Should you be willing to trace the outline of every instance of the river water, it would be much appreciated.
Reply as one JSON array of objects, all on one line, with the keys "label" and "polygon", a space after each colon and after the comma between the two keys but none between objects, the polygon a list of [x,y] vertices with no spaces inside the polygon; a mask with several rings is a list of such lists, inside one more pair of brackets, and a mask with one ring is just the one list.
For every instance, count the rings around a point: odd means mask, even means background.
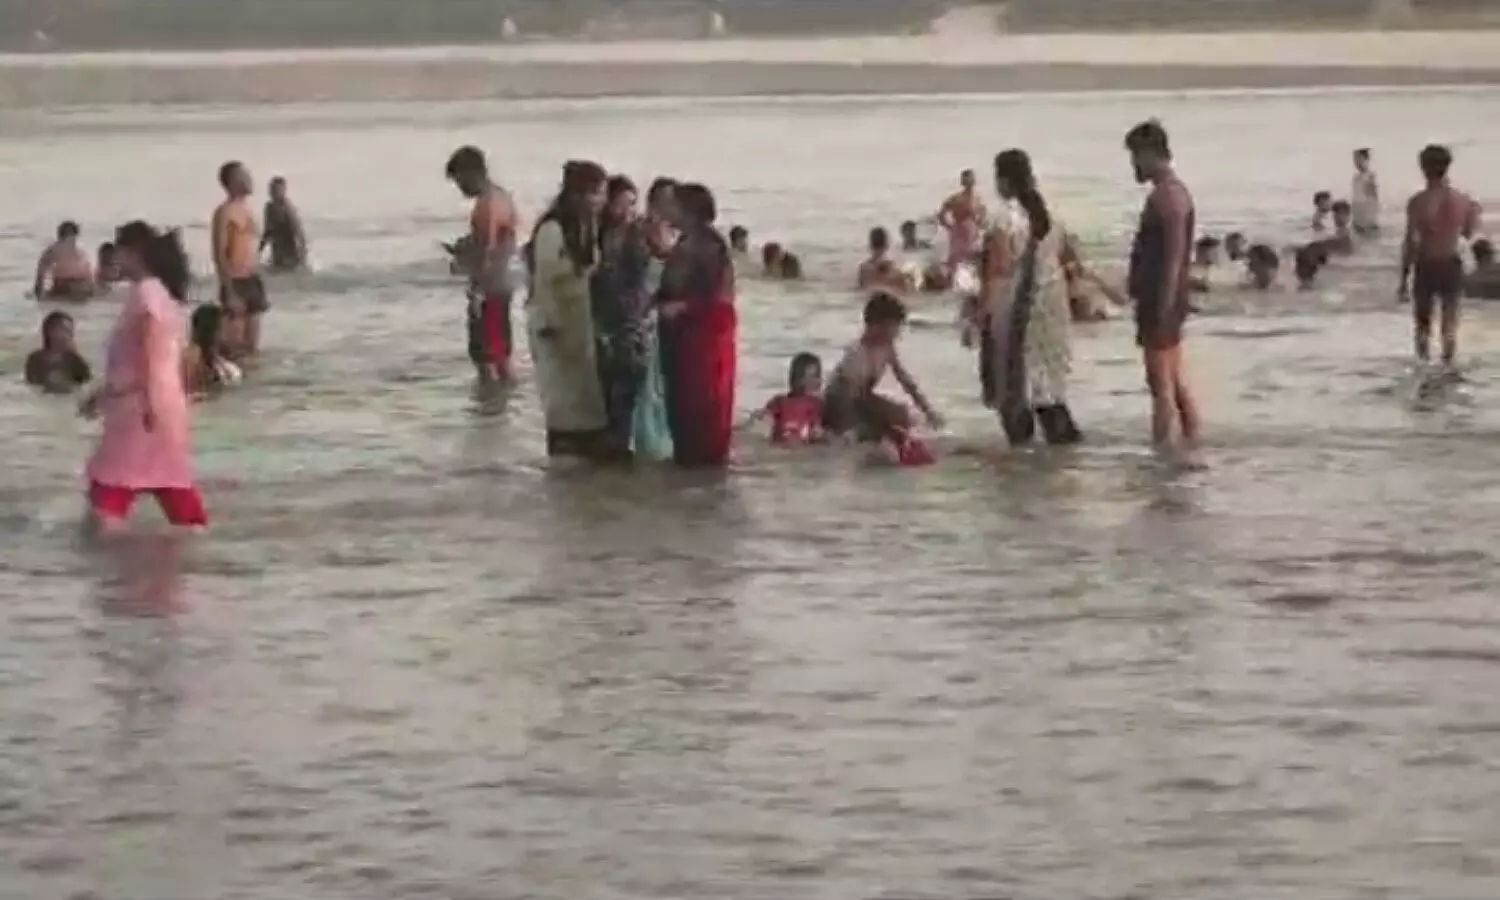
[{"label": "river water", "polygon": [[[1416,409],[1405,374],[1409,321],[1394,304],[1391,246],[1351,259],[1319,293],[1215,297],[1191,327],[1190,360],[1208,416],[1207,472],[1164,472],[1144,450],[1147,406],[1128,322],[1079,329],[1074,405],[1089,442],[1077,451],[952,458],[926,470],[870,470],[839,454],[773,452],[749,437],[729,477],[548,471],[529,383],[502,409],[471,396],[458,291],[435,248],[462,227],[465,206],[440,176],[447,151],[469,140],[490,149],[501,177],[536,211],[568,156],[591,156],[644,182],[660,171],[713,184],[729,221],[801,251],[814,278],[796,289],[744,283],[741,406],[774,393],[795,350],[834,351],[857,332],[858,302],[847,289],[868,227],[930,212],[961,169],[1017,143],[1032,150],[1056,214],[1083,235],[1099,268],[1116,271],[1140,196],[1119,143],[1125,127],[1151,114],[1167,121],[1206,228],[1290,241],[1318,188],[1346,191],[1350,148],[1372,146],[1392,209],[1415,183],[1414,151],[1429,139],[1456,146],[1455,178],[1482,197],[1500,198],[1495,91],[1408,92],[267,107],[43,111],[0,118],[0,426],[9,437],[0,511],[0,897],[147,900],[606,898],[1493,898],[1500,889],[1500,619],[1491,602],[1500,498],[1495,482],[1494,315],[1476,303],[1464,326],[1469,391],[1433,409]],[[60,217],[78,218],[92,243],[129,216],[183,225],[202,268],[217,165],[230,156],[289,179],[311,228],[318,274],[275,284],[265,360],[242,390],[201,407],[196,426],[215,530],[185,546],[139,538],[123,553],[85,552],[71,538],[91,426],[18,384],[39,314],[22,296],[35,253]],[[942,304],[920,304],[904,352],[962,439],[998,439]],[[95,362],[114,307],[105,300],[79,312],[81,346]]]}]

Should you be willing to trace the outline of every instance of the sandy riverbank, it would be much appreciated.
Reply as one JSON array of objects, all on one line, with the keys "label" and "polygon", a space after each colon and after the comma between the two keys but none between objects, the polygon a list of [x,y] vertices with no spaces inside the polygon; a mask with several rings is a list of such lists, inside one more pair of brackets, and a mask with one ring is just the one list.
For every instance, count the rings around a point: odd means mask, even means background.
[{"label": "sandy riverbank", "polygon": [[1354,33],[961,36],[760,41],[636,42],[374,50],[15,55],[0,57],[0,107],[153,103],[226,103],[682,95],[950,93],[1468,84],[1500,84],[1500,31]]}]

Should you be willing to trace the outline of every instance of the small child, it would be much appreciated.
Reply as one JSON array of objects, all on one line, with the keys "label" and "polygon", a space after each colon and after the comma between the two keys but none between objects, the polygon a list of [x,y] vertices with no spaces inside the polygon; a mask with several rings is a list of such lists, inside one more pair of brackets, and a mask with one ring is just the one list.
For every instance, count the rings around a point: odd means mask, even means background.
[{"label": "small child", "polygon": [[934,427],[941,427],[941,419],[899,359],[896,346],[906,321],[907,312],[903,303],[891,294],[879,292],[871,296],[864,309],[862,335],[847,350],[833,371],[824,397],[823,428],[830,435],[853,434],[859,441],[892,445],[901,463],[909,466],[933,462],[931,452],[911,435],[911,416],[906,406],[881,395],[874,390],[887,371],[891,373],[913,402]]},{"label": "small child", "polygon": [[183,357],[184,382],[189,392],[196,395],[224,388],[239,382],[243,374],[238,366],[225,356],[224,322],[225,316],[223,310],[215,305],[204,304],[195,310],[190,321],[190,340]]},{"label": "small child", "polygon": [[65,312],[55,311],[45,317],[41,327],[42,346],[29,355],[25,364],[25,377],[28,384],[40,388],[49,393],[68,393],[90,381],[92,374],[87,363],[77,351],[74,342],[74,320]]},{"label": "small child", "polygon": [[793,357],[789,366],[788,391],[771,399],[763,408],[752,415],[746,425],[769,417],[772,424],[770,439],[773,444],[782,445],[804,444],[820,442],[823,437],[822,364],[816,355],[803,352]]}]

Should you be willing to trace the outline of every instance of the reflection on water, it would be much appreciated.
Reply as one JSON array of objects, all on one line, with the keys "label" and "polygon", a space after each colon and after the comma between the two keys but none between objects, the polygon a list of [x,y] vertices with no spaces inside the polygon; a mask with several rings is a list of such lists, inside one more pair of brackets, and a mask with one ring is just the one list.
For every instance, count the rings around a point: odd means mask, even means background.
[{"label": "reflection on water", "polygon": [[[1493,198],[1491,94],[1088,98],[875,104],[784,103],[113,112],[85,127],[67,118],[0,132],[0,280],[19,297],[41,238],[66,214],[93,236],[136,214],[185,224],[198,251],[221,156],[245,157],[261,178],[285,173],[312,226],[320,273],[274,286],[268,357],[246,388],[203,407],[196,428],[215,530],[186,542],[146,534],[86,549],[71,540],[90,425],[5,378],[0,426],[10,438],[0,553],[0,897],[236,898],[745,897],[1493,897],[1497,873],[1494,549],[1493,316],[1480,305],[1465,313],[1468,396],[1419,409],[1406,372],[1407,317],[1391,305],[1391,246],[1342,262],[1327,295],[1214,296],[1191,328],[1190,358],[1209,412],[1207,471],[1165,468],[1144,449],[1147,406],[1128,324],[1080,327],[1074,404],[1089,443],[1063,452],[961,453],[925,470],[870,469],[838,453],[782,453],[747,439],[730,475],[549,469],[530,380],[502,399],[473,394],[463,353],[461,293],[445,279],[437,248],[464,214],[436,167],[456,142],[483,143],[532,211],[556,182],[558,159],[590,153],[645,180],[661,170],[718,184],[727,220],[797,248],[815,278],[795,291],[744,283],[741,406],[759,404],[783,382],[786,358],[805,348],[829,358],[858,328],[849,283],[865,231],[933,208],[957,171],[1014,142],[1031,148],[1056,215],[1083,234],[1099,269],[1114,271],[1140,198],[1118,146],[1125,127],[1151,113],[1166,118],[1207,227],[1289,241],[1315,188],[1340,189],[1350,146],[1372,145],[1390,197],[1410,187],[1413,143],[1447,134],[1459,148],[1459,181]],[[999,441],[943,303],[922,301],[903,351],[953,425],[952,447]],[[35,328],[35,309],[0,303],[0,367],[16,372]],[[107,300],[78,312],[81,345],[95,355],[114,307]]]}]

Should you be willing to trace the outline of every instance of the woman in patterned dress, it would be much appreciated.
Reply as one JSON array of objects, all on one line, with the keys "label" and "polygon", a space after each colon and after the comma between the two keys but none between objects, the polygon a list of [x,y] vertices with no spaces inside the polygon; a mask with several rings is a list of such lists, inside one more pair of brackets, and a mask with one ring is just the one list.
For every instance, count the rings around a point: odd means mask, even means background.
[{"label": "woman in patterned dress", "polygon": [[1062,227],[1054,220],[1038,188],[1028,154],[1017,148],[998,153],[994,162],[996,186],[1002,198],[1015,202],[1022,212],[1009,228],[992,230],[984,246],[983,298],[993,352],[994,398],[1003,429],[1012,446],[1032,441],[1038,422],[1049,444],[1074,444],[1082,438],[1067,404],[1066,394],[1071,365],[1070,317],[1067,271],[1077,264],[1077,253]]}]

